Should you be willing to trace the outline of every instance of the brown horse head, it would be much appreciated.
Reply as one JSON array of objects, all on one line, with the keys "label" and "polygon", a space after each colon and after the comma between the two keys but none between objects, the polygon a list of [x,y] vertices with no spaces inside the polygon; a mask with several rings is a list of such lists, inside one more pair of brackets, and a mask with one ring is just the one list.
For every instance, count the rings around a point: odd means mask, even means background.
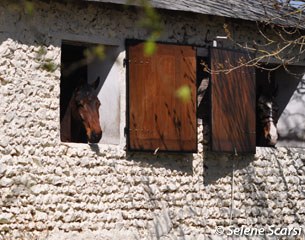
[{"label": "brown horse head", "polygon": [[266,96],[262,95],[258,98],[257,107],[257,113],[258,117],[257,128],[258,144],[262,146],[270,146],[274,147],[276,145],[278,138],[278,134],[276,126],[278,119],[278,107],[275,101],[273,96]]},{"label": "brown horse head", "polygon": [[99,76],[94,83],[90,84],[86,83],[76,89],[74,93],[74,99],[75,103],[74,114],[81,122],[85,130],[88,143],[98,143],[102,136],[102,130],[100,125],[99,116],[99,112],[100,102],[95,93],[95,91],[98,87],[100,81]]}]

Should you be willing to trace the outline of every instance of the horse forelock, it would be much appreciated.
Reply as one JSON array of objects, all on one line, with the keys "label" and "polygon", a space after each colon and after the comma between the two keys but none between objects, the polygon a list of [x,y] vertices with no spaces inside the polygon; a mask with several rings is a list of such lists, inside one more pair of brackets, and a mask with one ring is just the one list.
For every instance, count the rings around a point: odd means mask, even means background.
[{"label": "horse forelock", "polygon": [[94,90],[90,85],[86,84],[87,85],[84,85],[76,89],[75,94],[75,100],[78,102],[82,100],[87,99],[94,100],[94,98],[97,98],[94,92]]},{"label": "horse forelock", "polygon": [[276,117],[277,118],[278,107],[274,100],[274,98],[270,98],[263,96],[261,96],[258,100],[258,104],[257,106],[258,110],[259,118],[267,118],[265,117],[272,118],[274,122]]}]

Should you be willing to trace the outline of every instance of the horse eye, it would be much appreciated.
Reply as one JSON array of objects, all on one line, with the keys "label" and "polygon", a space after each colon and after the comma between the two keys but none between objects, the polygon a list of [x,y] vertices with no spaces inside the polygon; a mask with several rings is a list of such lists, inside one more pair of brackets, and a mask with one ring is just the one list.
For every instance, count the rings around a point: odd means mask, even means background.
[{"label": "horse eye", "polygon": [[77,101],[76,103],[77,107],[82,107],[83,106],[83,102],[81,101]]}]

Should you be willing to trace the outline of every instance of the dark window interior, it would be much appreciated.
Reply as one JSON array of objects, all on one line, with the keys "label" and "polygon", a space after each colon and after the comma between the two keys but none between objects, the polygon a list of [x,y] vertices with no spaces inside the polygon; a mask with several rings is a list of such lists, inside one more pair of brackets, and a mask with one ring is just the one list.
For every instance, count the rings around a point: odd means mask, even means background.
[{"label": "dark window interior", "polygon": [[197,56],[197,67],[196,65],[197,71],[197,107],[198,105],[197,114],[197,118],[202,120],[204,125],[205,124],[209,124],[210,120],[210,106],[211,108],[210,99],[210,92],[209,88],[210,84],[209,85],[210,79],[210,74],[206,71],[204,70],[205,66],[204,65],[209,63],[209,59],[208,56],[204,57],[203,56],[199,56],[198,58]]},{"label": "dark window interior", "polygon": [[85,143],[87,142],[86,137],[84,130],[77,134],[74,134],[72,130],[75,127],[70,125],[69,118],[69,110],[68,106],[73,92],[77,86],[79,86],[82,82],[87,80],[87,66],[88,65],[84,64],[86,60],[84,56],[84,52],[87,47],[78,44],[62,43],[61,66],[61,70],[60,93],[60,127],[61,141],[66,142],[74,142]]}]

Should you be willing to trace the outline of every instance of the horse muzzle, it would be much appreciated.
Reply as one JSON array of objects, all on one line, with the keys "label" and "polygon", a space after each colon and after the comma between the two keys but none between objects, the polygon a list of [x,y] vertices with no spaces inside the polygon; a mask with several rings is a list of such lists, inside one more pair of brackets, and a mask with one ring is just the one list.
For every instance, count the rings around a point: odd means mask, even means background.
[{"label": "horse muzzle", "polygon": [[102,137],[102,132],[96,133],[97,132],[92,132],[88,138],[88,142],[91,143],[98,143]]},{"label": "horse muzzle", "polygon": [[275,147],[276,143],[277,144],[278,137],[277,133],[276,135],[272,135],[268,134],[267,139],[267,144],[268,146]]}]

